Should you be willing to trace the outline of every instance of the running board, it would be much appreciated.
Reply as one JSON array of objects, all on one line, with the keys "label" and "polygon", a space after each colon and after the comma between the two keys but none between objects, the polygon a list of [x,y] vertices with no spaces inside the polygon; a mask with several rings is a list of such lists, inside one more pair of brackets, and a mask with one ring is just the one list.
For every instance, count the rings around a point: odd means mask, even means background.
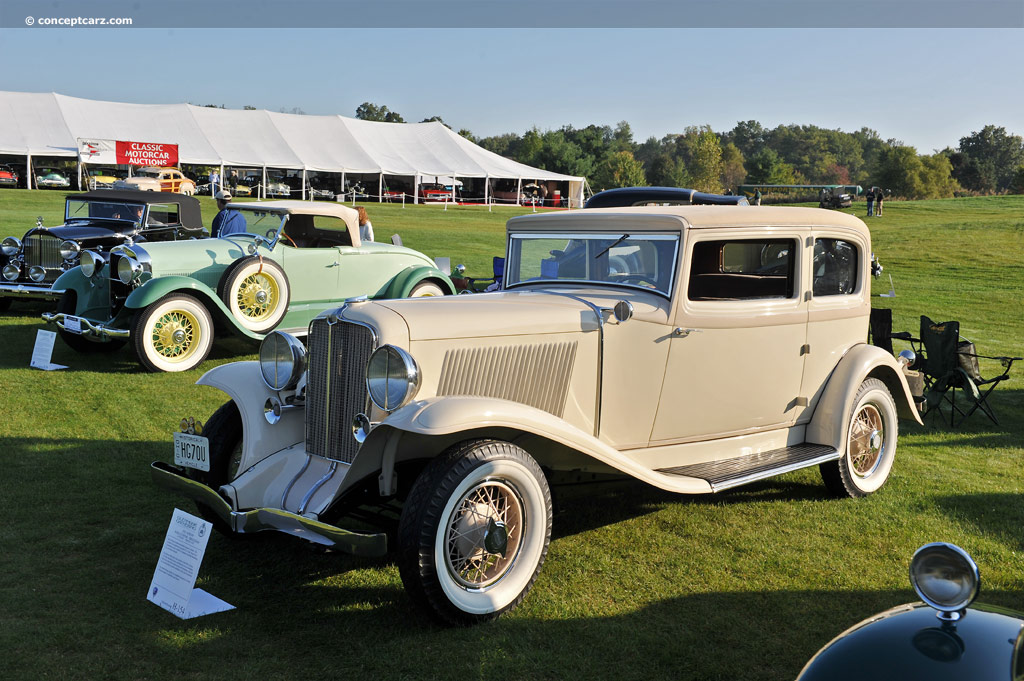
[{"label": "running board", "polygon": [[778,475],[840,458],[840,453],[830,446],[806,443],[798,445],[729,459],[661,469],[657,471],[667,475],[676,475],[703,479],[709,484],[714,492],[720,491],[762,479]]}]

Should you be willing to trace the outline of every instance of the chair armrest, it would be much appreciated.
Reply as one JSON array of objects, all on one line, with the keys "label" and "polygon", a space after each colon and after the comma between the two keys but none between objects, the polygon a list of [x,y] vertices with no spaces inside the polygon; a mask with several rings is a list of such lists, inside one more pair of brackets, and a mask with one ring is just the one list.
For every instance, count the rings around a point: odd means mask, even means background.
[{"label": "chair armrest", "polygon": [[910,332],[895,332],[890,334],[890,338],[906,341],[916,342],[920,342],[920,340],[911,336]]}]

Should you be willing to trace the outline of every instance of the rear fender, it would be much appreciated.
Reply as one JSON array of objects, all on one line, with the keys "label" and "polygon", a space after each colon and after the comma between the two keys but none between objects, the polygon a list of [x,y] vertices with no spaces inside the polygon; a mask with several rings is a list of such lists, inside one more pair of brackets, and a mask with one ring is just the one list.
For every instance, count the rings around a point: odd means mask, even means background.
[{"label": "rear fender", "polygon": [[918,424],[922,423],[900,365],[892,355],[875,346],[859,343],[846,353],[830,376],[806,431],[806,442],[834,446],[838,452],[845,452],[850,411],[859,386],[866,378],[876,378],[884,382],[894,400],[900,417],[915,420]]},{"label": "rear fender", "polygon": [[415,265],[407,268],[395,276],[385,289],[382,298],[391,299],[408,297],[414,287],[421,282],[427,280],[440,286],[447,295],[454,295],[456,291],[449,277],[435,267],[424,265]]}]

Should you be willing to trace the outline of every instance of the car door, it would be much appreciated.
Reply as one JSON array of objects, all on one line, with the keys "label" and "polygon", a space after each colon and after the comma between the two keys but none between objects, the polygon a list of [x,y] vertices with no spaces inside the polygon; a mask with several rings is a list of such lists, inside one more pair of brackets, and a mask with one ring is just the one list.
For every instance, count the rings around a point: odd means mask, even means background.
[{"label": "car door", "polygon": [[803,248],[807,230],[794,229],[690,230],[682,274],[683,288],[677,300],[664,383],[651,437],[651,445],[693,441],[792,426],[808,401],[800,394],[808,309],[803,294]]}]

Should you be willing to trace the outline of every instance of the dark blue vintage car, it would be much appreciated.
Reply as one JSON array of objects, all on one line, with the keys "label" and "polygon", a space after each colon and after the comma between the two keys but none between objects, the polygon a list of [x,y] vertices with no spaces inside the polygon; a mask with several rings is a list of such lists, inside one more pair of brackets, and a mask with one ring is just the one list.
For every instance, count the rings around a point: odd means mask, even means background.
[{"label": "dark blue vintage car", "polygon": [[855,625],[832,640],[807,663],[797,681],[955,681],[1019,681],[1024,678],[1024,614],[992,606],[972,604],[980,587],[979,571],[973,559],[959,547],[944,542],[924,545],[915,553],[910,566],[910,581],[922,602],[905,604],[875,615]]}]

